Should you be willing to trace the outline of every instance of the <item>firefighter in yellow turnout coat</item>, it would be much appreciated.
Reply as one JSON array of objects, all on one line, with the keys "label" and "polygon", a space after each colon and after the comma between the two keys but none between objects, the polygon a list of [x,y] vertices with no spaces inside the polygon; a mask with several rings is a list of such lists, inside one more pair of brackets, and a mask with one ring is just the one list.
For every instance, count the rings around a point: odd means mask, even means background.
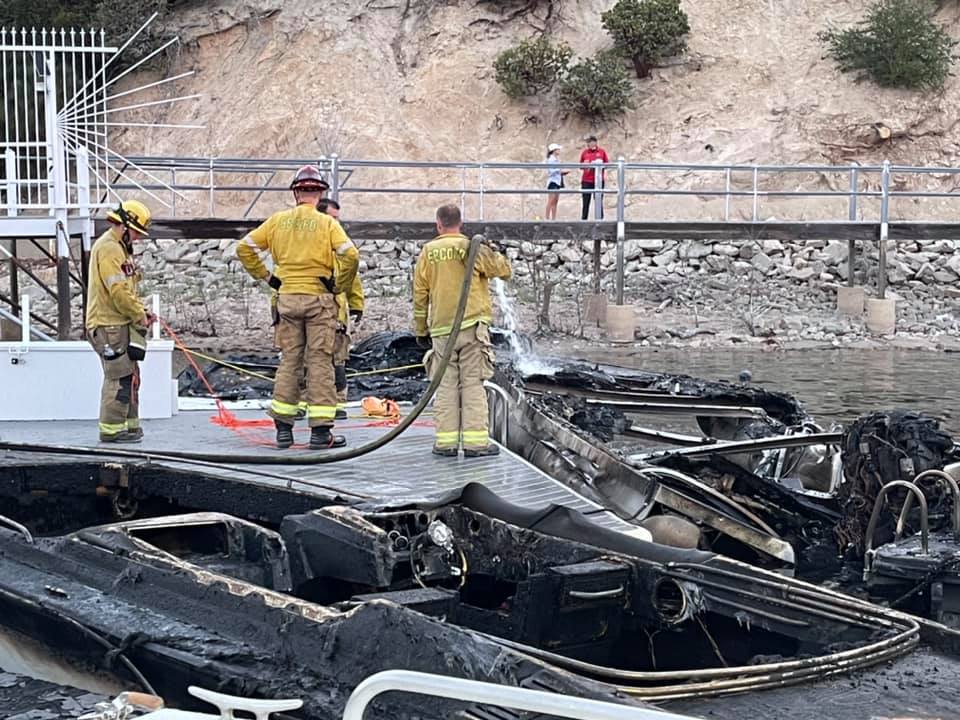
[{"label": "firefighter in yellow turnout coat", "polygon": [[[493,352],[488,330],[492,315],[489,280],[493,278],[510,279],[512,271],[508,259],[488,246],[482,246],[477,257],[465,313],[450,363],[443,374],[434,405],[437,425],[433,453],[442,456],[456,456],[461,442],[465,457],[495,455],[500,451],[488,438],[488,407],[483,382],[493,374]],[[462,222],[459,208],[449,204],[437,210],[438,236],[422,248],[415,267],[413,295],[415,333],[421,346],[433,345],[424,360],[428,374],[432,376],[438,361],[444,356],[465,277],[464,265],[470,241],[461,233]]]},{"label": "firefighter in yellow turnout coat", "polygon": [[138,295],[138,284],[141,278],[133,258],[133,242],[147,235],[151,217],[149,209],[139,201],[127,200],[106,214],[111,226],[94,244],[90,252],[86,324],[89,341],[100,358],[103,371],[99,420],[100,442],[140,442],[143,435],[139,418],[139,361],[144,359],[146,347],[146,329],[152,320]]},{"label": "firefighter in yellow turnout coat", "polygon": [[[307,417],[311,429],[310,448],[319,449],[346,445],[345,438],[332,434],[337,401],[334,378],[333,360],[336,338],[338,306],[335,297],[340,287],[350,287],[357,272],[359,257],[357,250],[336,221],[317,210],[316,206],[327,186],[318,169],[312,166],[304,166],[297,173],[291,185],[297,204],[295,208],[276,213],[246,236],[238,246],[237,254],[246,270],[255,278],[265,280],[279,295],[277,306],[280,315],[275,337],[283,355],[275,379],[275,390],[269,413],[275,420],[278,448],[287,448],[293,444],[293,430],[300,398],[300,381],[305,363],[307,374]],[[272,274],[259,258],[259,251],[269,251],[275,264]]]},{"label": "firefighter in yellow turnout coat", "polygon": [[[346,419],[347,389],[346,364],[349,357],[351,342],[350,332],[351,324],[355,326],[361,322],[365,305],[365,299],[359,273],[355,277],[349,289],[337,295],[338,311],[338,327],[334,355],[334,367],[337,396],[337,419]],[[336,200],[325,198],[318,203],[318,210],[331,216],[339,222],[340,205]]]}]

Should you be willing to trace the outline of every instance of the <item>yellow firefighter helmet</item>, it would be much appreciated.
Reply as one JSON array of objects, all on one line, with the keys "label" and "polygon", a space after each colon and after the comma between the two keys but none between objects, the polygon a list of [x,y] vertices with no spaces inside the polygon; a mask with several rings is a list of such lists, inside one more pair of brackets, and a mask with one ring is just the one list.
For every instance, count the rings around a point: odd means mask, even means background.
[{"label": "yellow firefighter helmet", "polygon": [[116,209],[110,210],[107,214],[107,218],[113,221],[137,232],[144,236],[147,236],[149,227],[151,220],[151,213],[145,204],[137,200],[125,200],[120,203]]}]

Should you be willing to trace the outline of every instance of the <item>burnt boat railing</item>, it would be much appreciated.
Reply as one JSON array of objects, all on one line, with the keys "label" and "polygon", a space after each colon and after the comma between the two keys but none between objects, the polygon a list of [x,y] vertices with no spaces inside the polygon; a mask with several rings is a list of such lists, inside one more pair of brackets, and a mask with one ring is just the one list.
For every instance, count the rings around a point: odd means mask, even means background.
[{"label": "burnt boat railing", "polygon": [[499,437],[494,438],[501,444],[506,445],[509,437],[509,416],[510,398],[506,391],[500,386],[495,383],[488,381],[484,381],[484,387],[488,397],[488,401],[492,400],[495,402],[489,402],[489,408],[490,426],[494,427],[494,421],[499,414],[500,421],[499,426]]},{"label": "burnt boat railing", "polygon": [[[927,477],[937,478],[947,485],[952,497],[951,529],[955,539],[960,538],[960,487],[955,479],[944,471],[932,469],[918,474],[911,482],[919,488],[919,481]],[[904,531],[908,515],[913,503],[914,493],[908,493],[899,516],[896,528],[896,536],[900,537]]]},{"label": "burnt boat railing", "polygon": [[683,715],[661,710],[619,704],[549,692],[405,670],[388,670],[371,675],[356,687],[347,702],[343,714],[343,720],[362,720],[367,706],[378,696],[384,693],[398,691],[519,710],[548,716],[584,720],[692,720],[691,716]]},{"label": "burnt boat railing", "polygon": [[0,515],[0,525],[4,525],[20,532],[28,543],[33,544],[34,538],[27,527],[16,521],[3,515]]},{"label": "burnt boat railing", "polygon": [[[904,488],[908,493],[916,496],[920,507],[921,521],[921,550],[923,555],[929,555],[929,528],[928,509],[926,499],[919,487],[912,482],[896,480],[889,482],[881,488],[877,496],[868,524],[865,536],[864,569],[864,578],[865,580],[872,570],[875,551],[873,547],[873,540],[881,511],[886,502],[887,495],[894,488]],[[895,535],[895,539],[899,539],[899,533],[900,529],[898,525],[898,531]]]}]

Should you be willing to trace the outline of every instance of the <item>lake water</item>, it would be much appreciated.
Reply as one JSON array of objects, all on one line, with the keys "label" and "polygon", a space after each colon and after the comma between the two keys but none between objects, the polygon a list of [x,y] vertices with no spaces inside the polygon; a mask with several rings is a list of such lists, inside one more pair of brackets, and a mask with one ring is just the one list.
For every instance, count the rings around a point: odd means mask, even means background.
[{"label": "lake water", "polygon": [[737,382],[741,370],[752,372],[752,383],[768,389],[790,393],[802,402],[817,422],[826,429],[834,422],[847,424],[861,414],[894,407],[925,411],[941,419],[944,429],[960,437],[960,354],[907,350],[882,350],[818,349],[775,352],[746,349],[667,349],[654,351],[595,351],[578,356],[639,369],[690,375],[707,379]]}]

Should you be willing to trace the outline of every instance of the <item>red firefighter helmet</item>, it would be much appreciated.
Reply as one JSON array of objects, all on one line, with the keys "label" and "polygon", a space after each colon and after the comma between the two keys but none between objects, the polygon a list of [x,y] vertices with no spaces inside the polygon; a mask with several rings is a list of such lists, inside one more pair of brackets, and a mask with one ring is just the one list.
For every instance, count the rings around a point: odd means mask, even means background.
[{"label": "red firefighter helmet", "polygon": [[291,190],[295,191],[299,190],[307,192],[319,192],[329,190],[329,185],[324,179],[319,169],[312,165],[305,165],[298,170],[290,186]]}]

